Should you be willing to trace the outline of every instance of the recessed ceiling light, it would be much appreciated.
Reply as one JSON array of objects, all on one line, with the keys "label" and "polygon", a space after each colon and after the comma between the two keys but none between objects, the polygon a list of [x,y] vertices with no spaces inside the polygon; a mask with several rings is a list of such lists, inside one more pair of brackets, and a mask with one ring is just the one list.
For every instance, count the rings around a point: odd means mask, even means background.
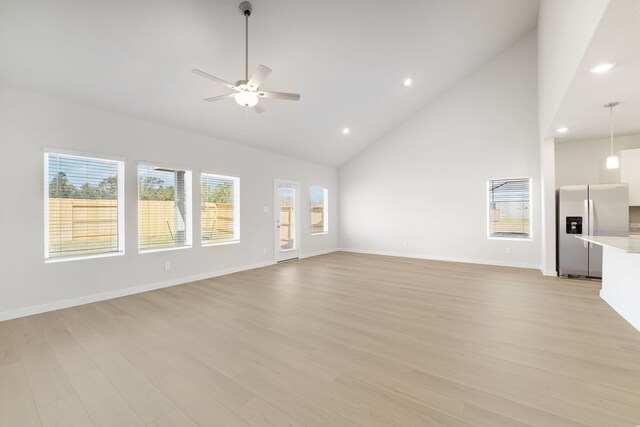
[{"label": "recessed ceiling light", "polygon": [[602,63],[590,69],[591,73],[603,73],[608,71],[616,65],[615,63]]},{"label": "recessed ceiling light", "polygon": [[412,83],[412,79],[410,78],[406,78],[403,83],[405,87],[406,86],[410,86]]},{"label": "recessed ceiling light", "polygon": [[567,127],[561,127],[557,129],[557,132],[560,133],[564,133],[568,132],[569,128]]},{"label": "recessed ceiling light", "polygon": [[350,133],[350,129],[346,127],[344,128],[343,128],[342,132],[345,136],[346,135]]}]

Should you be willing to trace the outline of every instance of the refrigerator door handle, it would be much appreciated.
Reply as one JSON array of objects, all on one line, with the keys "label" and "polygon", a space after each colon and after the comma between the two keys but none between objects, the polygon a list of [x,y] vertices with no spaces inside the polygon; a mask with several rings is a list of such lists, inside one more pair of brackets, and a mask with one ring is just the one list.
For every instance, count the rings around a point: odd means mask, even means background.
[{"label": "refrigerator door handle", "polygon": [[[594,212],[594,204],[592,199],[589,199],[589,234],[593,236],[594,232],[595,215]],[[589,247],[593,249],[593,243],[589,243]]]},{"label": "refrigerator door handle", "polygon": [[[585,199],[584,202],[584,221],[588,222],[587,223],[587,225],[589,221],[588,210],[588,206],[589,201]],[[589,243],[587,241],[583,241],[583,244],[584,248],[588,248],[589,247]],[[587,234],[589,234],[589,230],[587,227]]]}]

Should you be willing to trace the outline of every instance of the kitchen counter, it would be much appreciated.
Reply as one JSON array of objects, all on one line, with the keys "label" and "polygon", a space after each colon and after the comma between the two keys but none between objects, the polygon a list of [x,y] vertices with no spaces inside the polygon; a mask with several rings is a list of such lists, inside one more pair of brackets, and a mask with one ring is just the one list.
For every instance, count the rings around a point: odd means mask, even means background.
[{"label": "kitchen counter", "polygon": [[640,236],[621,237],[605,236],[575,236],[580,239],[594,244],[603,246],[603,269],[602,288],[599,296],[604,300],[619,314],[633,326],[640,331]]},{"label": "kitchen counter", "polygon": [[627,237],[601,236],[575,236],[579,239],[606,247],[614,248],[629,253],[640,253],[640,236],[636,235],[634,235]]}]

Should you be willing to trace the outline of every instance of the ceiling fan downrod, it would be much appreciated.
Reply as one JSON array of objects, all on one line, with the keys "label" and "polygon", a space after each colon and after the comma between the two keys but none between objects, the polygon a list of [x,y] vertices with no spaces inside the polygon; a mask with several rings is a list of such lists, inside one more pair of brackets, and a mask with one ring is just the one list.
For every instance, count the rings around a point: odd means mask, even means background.
[{"label": "ceiling fan downrod", "polygon": [[252,5],[249,1],[244,1],[240,3],[239,8],[242,13],[245,17],[245,81],[248,81],[248,19],[252,12]]}]

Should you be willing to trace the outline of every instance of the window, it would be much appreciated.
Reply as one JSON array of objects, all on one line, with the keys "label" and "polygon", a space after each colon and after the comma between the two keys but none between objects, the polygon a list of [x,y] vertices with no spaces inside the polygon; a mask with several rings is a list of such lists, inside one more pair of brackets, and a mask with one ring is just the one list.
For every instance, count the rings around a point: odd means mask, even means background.
[{"label": "window", "polygon": [[239,178],[202,173],[201,178],[201,242],[203,246],[239,241],[239,226],[240,222],[239,211]]},{"label": "window", "polygon": [[191,171],[144,164],[138,164],[138,223],[138,247],[141,252],[166,249],[191,247],[192,242],[191,219]]},{"label": "window", "polygon": [[123,183],[124,163],[121,161],[45,152],[45,261],[110,254],[124,254],[124,187]]},{"label": "window", "polygon": [[490,180],[488,183],[489,205],[489,217],[488,238],[531,239],[530,219],[531,189],[531,179],[527,178],[520,178],[518,179],[506,179]]},{"label": "window", "polygon": [[311,234],[321,234],[328,233],[328,191],[326,188],[318,187],[311,187],[310,195],[311,201]]}]

